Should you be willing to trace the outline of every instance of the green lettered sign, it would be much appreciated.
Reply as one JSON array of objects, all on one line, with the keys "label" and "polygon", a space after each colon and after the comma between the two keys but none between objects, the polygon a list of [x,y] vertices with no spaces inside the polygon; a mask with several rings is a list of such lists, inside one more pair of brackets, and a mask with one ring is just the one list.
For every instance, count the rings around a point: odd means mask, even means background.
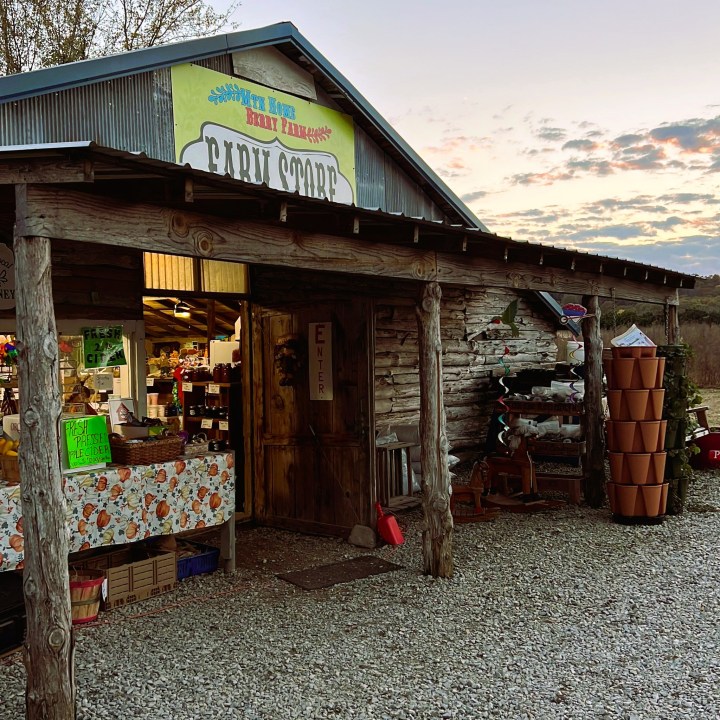
[{"label": "green lettered sign", "polygon": [[67,455],[67,468],[72,469],[111,462],[111,454],[105,416],[85,416],[74,419],[64,419],[63,424],[63,433]]},{"label": "green lettered sign", "polygon": [[122,366],[127,364],[124,351],[122,326],[103,326],[99,327],[82,327],[84,365],[86,369]]}]

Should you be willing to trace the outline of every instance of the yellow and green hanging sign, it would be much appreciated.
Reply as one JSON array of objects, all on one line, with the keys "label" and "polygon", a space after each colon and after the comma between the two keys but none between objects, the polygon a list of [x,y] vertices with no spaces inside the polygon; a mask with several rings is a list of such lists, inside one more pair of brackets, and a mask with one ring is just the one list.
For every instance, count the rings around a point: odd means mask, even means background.
[{"label": "yellow and green hanging sign", "polygon": [[356,195],[354,131],[352,117],[334,110],[267,87],[191,64],[184,64],[171,68],[175,136],[176,162],[250,183],[267,185],[275,189],[352,205]]}]

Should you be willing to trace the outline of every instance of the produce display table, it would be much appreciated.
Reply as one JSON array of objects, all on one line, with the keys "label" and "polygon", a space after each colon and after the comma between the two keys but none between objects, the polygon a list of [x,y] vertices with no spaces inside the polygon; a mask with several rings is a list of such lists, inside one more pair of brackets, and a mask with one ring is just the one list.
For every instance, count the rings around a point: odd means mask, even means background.
[{"label": "produce display table", "polygon": [[[234,521],[235,499],[235,470],[233,453],[223,452],[182,458],[156,464],[127,466],[111,465],[106,468],[63,475],[70,553],[95,547],[129,543],[155,536],[167,535],[214,526],[222,526],[221,561],[226,572],[235,569]],[[22,567],[24,551],[20,486],[0,486],[0,572]]]}]

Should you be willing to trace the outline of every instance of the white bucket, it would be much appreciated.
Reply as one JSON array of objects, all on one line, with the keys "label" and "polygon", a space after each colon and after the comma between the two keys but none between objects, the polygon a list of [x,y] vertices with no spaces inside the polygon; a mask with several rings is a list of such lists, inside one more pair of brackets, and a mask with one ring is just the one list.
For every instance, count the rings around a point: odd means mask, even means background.
[{"label": "white bucket", "polygon": [[567,346],[567,362],[571,364],[581,364],[585,362],[584,344],[583,342],[573,341],[568,341]]}]

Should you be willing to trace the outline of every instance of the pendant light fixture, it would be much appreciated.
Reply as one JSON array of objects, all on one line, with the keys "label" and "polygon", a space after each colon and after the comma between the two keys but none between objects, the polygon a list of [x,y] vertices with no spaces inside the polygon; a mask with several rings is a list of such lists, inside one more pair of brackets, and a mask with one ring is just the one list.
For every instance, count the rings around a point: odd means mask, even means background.
[{"label": "pendant light fixture", "polygon": [[185,302],[181,300],[178,300],[174,307],[174,316],[181,318],[189,318],[191,314],[191,309],[189,305]]}]

